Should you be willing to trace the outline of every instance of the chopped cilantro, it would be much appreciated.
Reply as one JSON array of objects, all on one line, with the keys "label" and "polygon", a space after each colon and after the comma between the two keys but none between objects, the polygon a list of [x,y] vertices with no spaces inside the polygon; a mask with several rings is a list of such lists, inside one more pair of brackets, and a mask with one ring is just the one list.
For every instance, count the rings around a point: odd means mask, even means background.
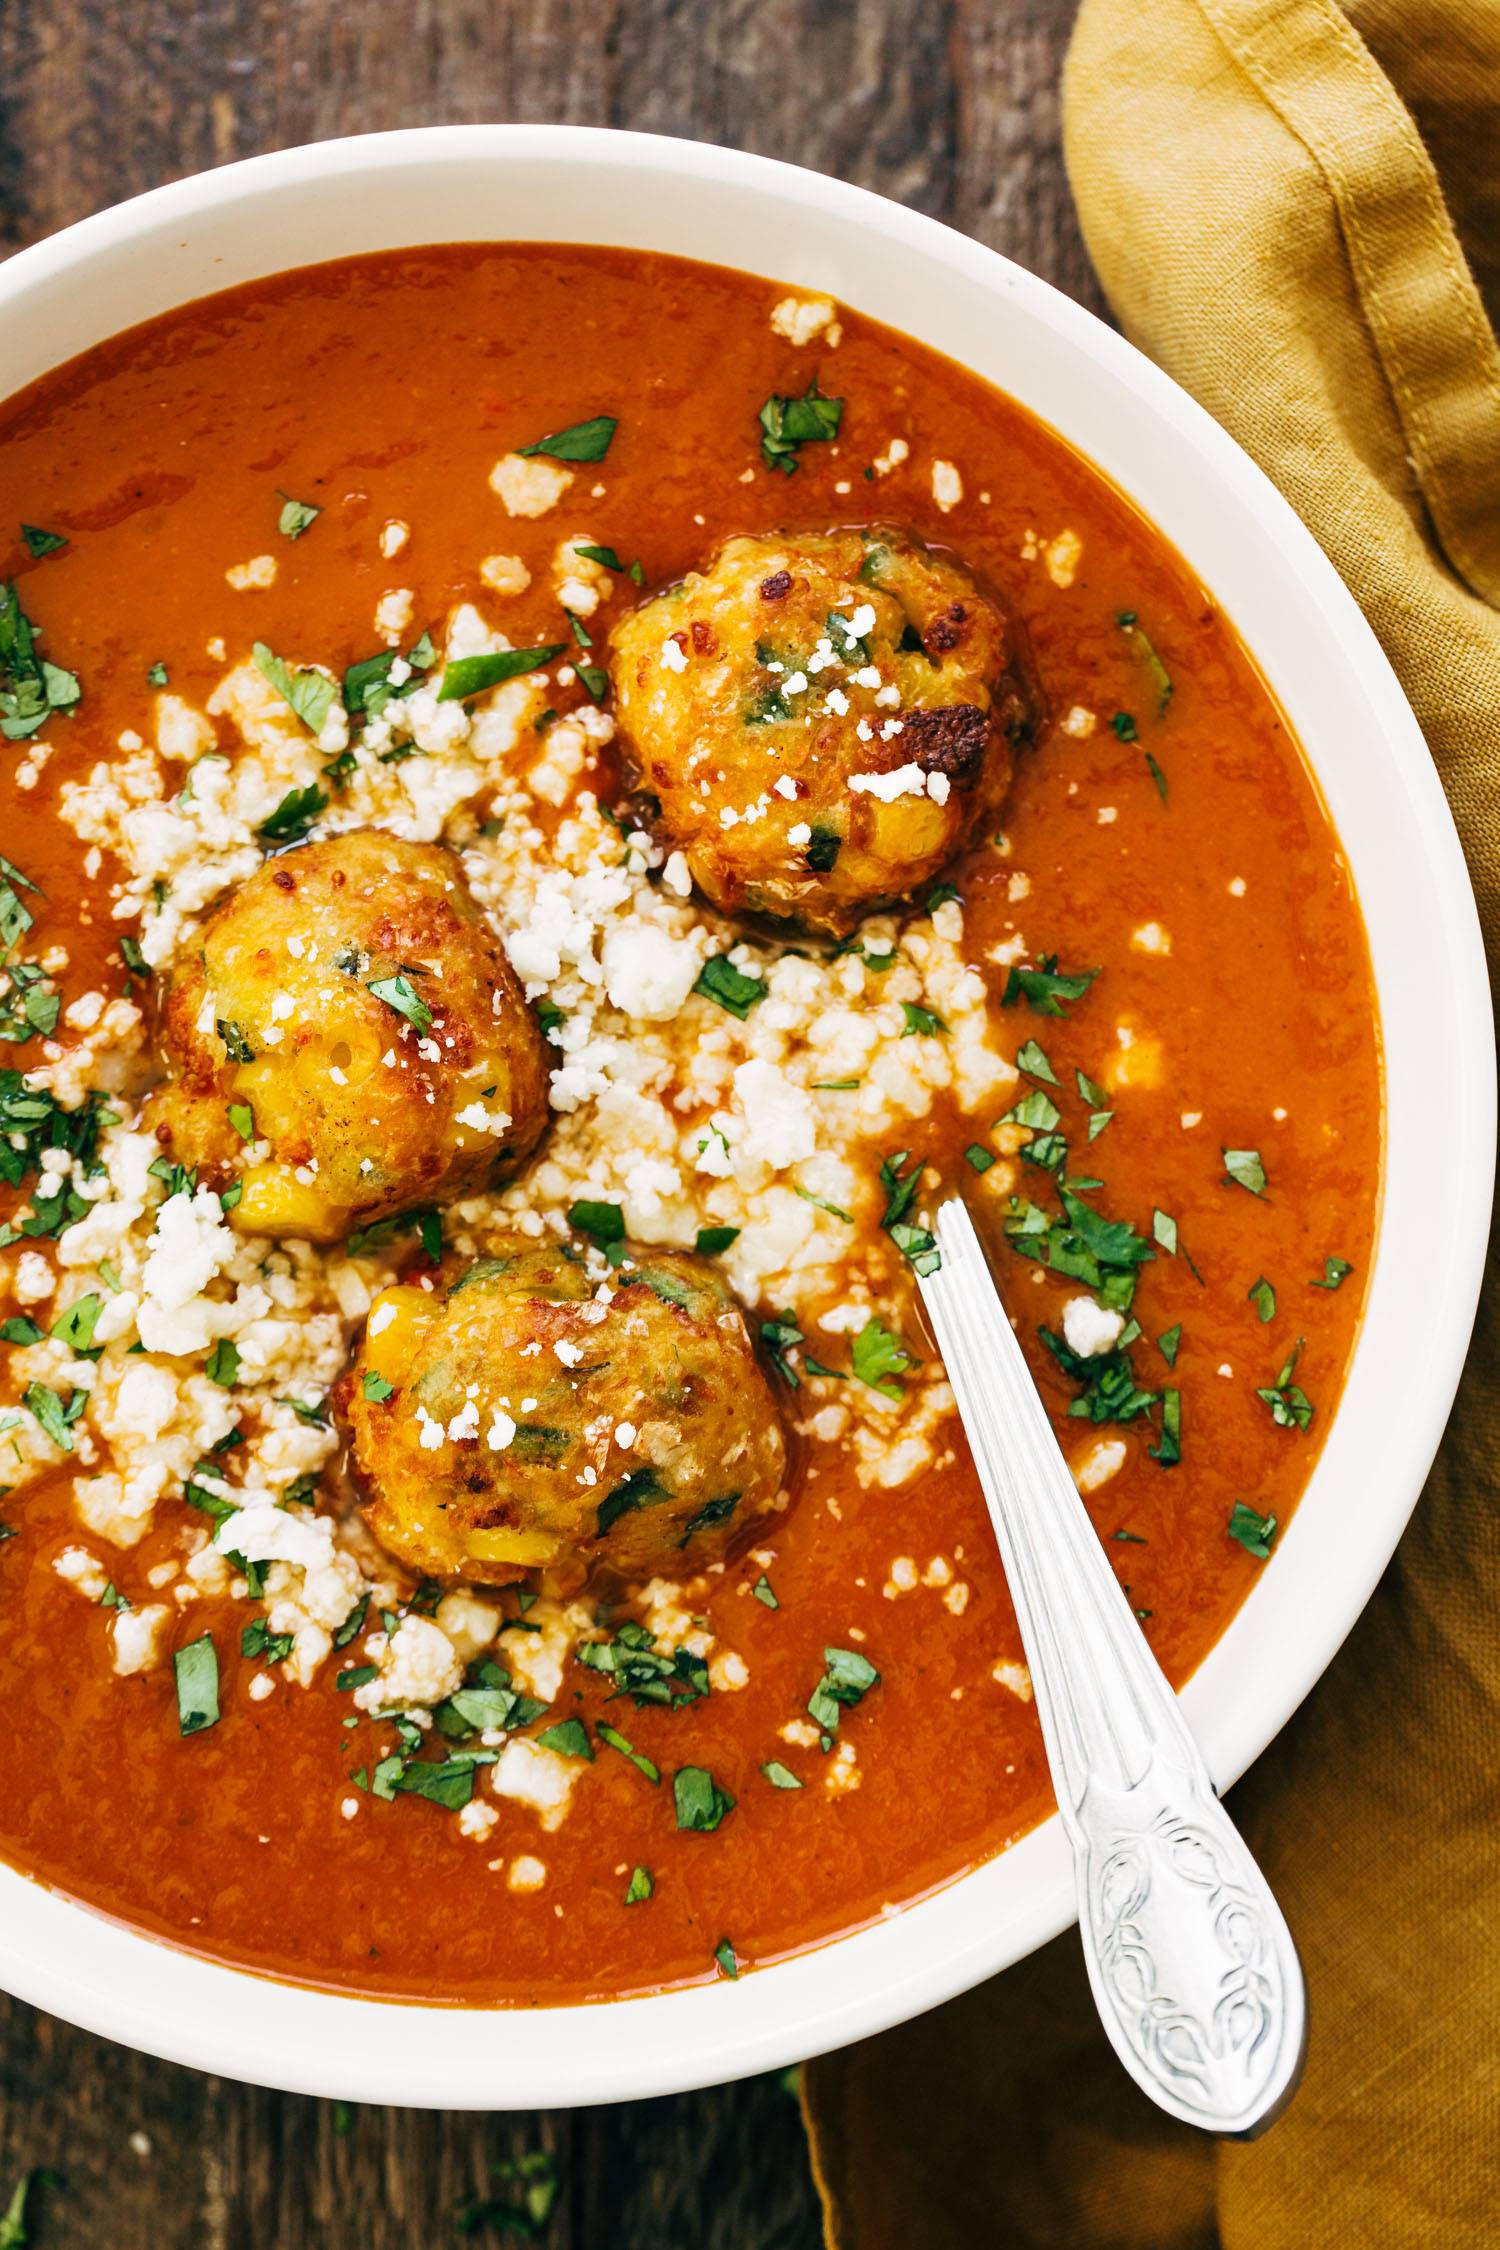
[{"label": "chopped cilantro", "polygon": [[824,1734],[830,1736],[838,1731],[842,1710],[855,1708],[880,1680],[880,1672],[861,1652],[827,1646],[824,1650],[825,1671],[807,1704],[808,1712]]},{"label": "chopped cilantro", "polygon": [[55,712],[70,712],[80,702],[82,690],[77,676],[38,655],[36,629],[21,606],[13,584],[0,581],[0,736],[17,741],[34,736]]},{"label": "chopped cilantro", "polygon": [[1060,1112],[1047,1094],[1038,1088],[1027,1093],[1005,1116],[1000,1122],[1022,1126],[1034,1132],[1050,1133],[1060,1123]]},{"label": "chopped cilantro", "polygon": [[180,1733],[184,1738],[216,1725],[220,1716],[219,1693],[219,1671],[216,1647],[211,1634],[205,1633],[175,1652],[174,1667]]},{"label": "chopped cilantro", "polygon": [[421,1036],[432,1028],[433,1014],[405,972],[368,981],[367,989],[390,1009],[410,1023]]},{"label": "chopped cilantro", "polygon": [[255,1125],[253,1109],[249,1103],[235,1102],[227,1105],[226,1114],[228,1122],[242,1141],[251,1142],[255,1137]]},{"label": "chopped cilantro", "polygon": [[913,1361],[900,1337],[884,1327],[878,1318],[872,1318],[854,1338],[852,1349],[852,1367],[856,1378],[889,1400],[899,1402],[904,1396],[904,1386],[899,1378],[912,1367]]},{"label": "chopped cilantro", "polygon": [[1041,956],[1037,967],[1012,966],[1002,996],[1002,1005],[1010,1006],[1023,997],[1033,1013],[1055,1017],[1066,1016],[1065,1002],[1073,1002],[1083,998],[1102,971],[1098,969],[1070,972],[1057,970],[1057,955]]},{"label": "chopped cilantro", "polygon": [[742,1495],[738,1490],[720,1496],[705,1503],[686,1524],[677,1545],[684,1548],[698,1532],[729,1520],[738,1504]]},{"label": "chopped cilantro", "polygon": [[752,1595],[765,1606],[773,1610],[779,1609],[780,1603],[768,1578],[763,1572],[752,1588]]},{"label": "chopped cilantro", "polygon": [[596,416],[545,436],[528,445],[516,449],[522,457],[543,456],[571,462],[598,462],[606,456],[618,423],[618,418],[606,414]]},{"label": "chopped cilantro", "polygon": [[1274,1385],[1257,1389],[1256,1395],[1270,1408],[1273,1421],[1280,1427],[1305,1431],[1310,1425],[1315,1410],[1305,1393],[1293,1380],[1305,1339],[1298,1338],[1280,1371]]},{"label": "chopped cilantro", "polygon": [[829,872],[834,867],[841,851],[843,839],[837,831],[827,827],[820,826],[814,828],[804,853],[805,864],[814,872]]},{"label": "chopped cilantro", "polygon": [[1016,1057],[1017,1067],[1027,1075],[1054,1085],[1061,1084],[1045,1052],[1035,1040],[1028,1039],[1019,1050]]},{"label": "chopped cilantro", "polygon": [[719,954],[705,962],[692,989],[743,1021],[748,1017],[750,1009],[764,997],[766,988],[764,981],[737,968],[726,955]]},{"label": "chopped cilantro", "polygon": [[908,1259],[919,1276],[925,1277],[940,1270],[941,1256],[931,1232],[909,1221],[908,1214],[914,1202],[923,1166],[920,1157],[904,1172],[909,1152],[904,1150],[882,1160],[879,1176],[888,1198],[881,1224],[896,1246]]},{"label": "chopped cilantro", "polygon": [[777,1371],[792,1388],[800,1387],[800,1377],[787,1356],[788,1352],[805,1341],[791,1311],[786,1311],[778,1318],[763,1321],[760,1326],[760,1336]]},{"label": "chopped cilantro", "polygon": [[372,1369],[367,1369],[364,1374],[362,1384],[363,1395],[366,1400],[375,1403],[383,1403],[393,1395],[394,1387],[392,1383]]},{"label": "chopped cilantro", "polygon": [[1260,1560],[1269,1559],[1278,1528],[1275,1515],[1262,1515],[1246,1503],[1236,1500],[1231,1509],[1227,1526],[1229,1534],[1253,1556]]},{"label": "chopped cilantro", "polygon": [[94,1330],[103,1307],[103,1301],[97,1294],[91,1293],[78,1299],[53,1323],[50,1333],[53,1339],[63,1343],[76,1354],[86,1354],[92,1349]]},{"label": "chopped cilantro", "polygon": [[596,1725],[596,1732],[600,1740],[626,1758],[654,1785],[659,1784],[661,1777],[659,1767],[645,1754],[636,1750],[626,1737],[611,1726],[601,1721]]},{"label": "chopped cilantro", "polygon": [[793,1183],[795,1194],[818,1209],[845,1223],[852,1223],[851,1214],[840,1206],[797,1183]]},{"label": "chopped cilantro", "polygon": [[970,1143],[964,1152],[965,1160],[976,1174],[983,1175],[997,1160],[995,1153],[984,1148],[980,1143]]},{"label": "chopped cilantro", "polygon": [[230,1019],[218,1019],[216,1023],[217,1034],[230,1060],[237,1064],[245,1064],[255,1060],[256,1050],[252,1047],[244,1030],[238,1023]]},{"label": "chopped cilantro", "polygon": [[1330,1291],[1337,1290],[1345,1278],[1355,1270],[1352,1264],[1339,1258],[1331,1257],[1325,1259],[1323,1277],[1314,1278],[1310,1285]]},{"label": "chopped cilantro", "polygon": [[79,1418],[87,1399],[87,1393],[76,1389],[65,1402],[52,1387],[33,1381],[23,1391],[21,1403],[49,1439],[62,1451],[71,1453],[75,1448],[70,1425]]},{"label": "chopped cilantro", "polygon": [[1113,731],[1120,741],[1133,744],[1139,737],[1135,718],[1129,711],[1119,710],[1114,713],[1110,722]]},{"label": "chopped cilantro", "polygon": [[1157,1345],[1169,1367],[1175,1367],[1181,1341],[1182,1330],[1179,1322],[1157,1337]]},{"label": "chopped cilantro", "polygon": [[288,844],[303,840],[328,804],[329,798],[324,790],[314,784],[288,791],[275,809],[257,829],[257,834],[269,843]]},{"label": "chopped cilantro", "polygon": [[1261,1323],[1269,1323],[1276,1311],[1276,1296],[1273,1286],[1262,1277],[1258,1277],[1247,1293],[1248,1300],[1255,1304]]},{"label": "chopped cilantro", "polygon": [[728,1937],[720,1940],[714,1950],[714,1959],[722,1976],[730,1981],[737,1981],[740,1973],[739,1963],[732,1944]]},{"label": "chopped cilantro", "polygon": [[30,556],[39,559],[68,545],[67,536],[43,528],[23,523],[20,527],[22,539]]},{"label": "chopped cilantro", "polygon": [[210,1380],[226,1388],[232,1387],[238,1379],[240,1371],[240,1356],[234,1343],[225,1336],[217,1340],[206,1364],[205,1371]]},{"label": "chopped cilantro", "polygon": [[761,450],[765,465],[791,475],[796,470],[798,450],[806,443],[831,441],[839,435],[844,400],[822,395],[815,378],[800,397],[771,394],[760,408]]},{"label": "chopped cilantro", "polygon": [[255,664],[270,686],[288,705],[312,735],[321,736],[338,698],[338,687],[334,680],[322,671],[309,668],[294,671],[264,643],[256,641],[252,653]]},{"label": "chopped cilantro", "polygon": [[1267,1177],[1259,1152],[1252,1149],[1226,1149],[1222,1150],[1227,1177],[1226,1184],[1237,1184],[1258,1197],[1263,1196],[1267,1183]]},{"label": "chopped cilantro", "polygon": [[707,1256],[719,1254],[728,1249],[738,1237],[741,1231],[738,1227],[720,1226],[701,1227],[696,1231],[695,1248],[698,1254]]},{"label": "chopped cilantro", "polygon": [[1136,656],[1146,669],[1156,693],[1158,717],[1165,715],[1174,691],[1172,678],[1152,642],[1140,624],[1134,611],[1119,611],[1115,620],[1130,642]]},{"label": "chopped cilantro", "polygon": [[658,1650],[654,1636],[638,1621],[627,1620],[607,1639],[582,1642],[575,1648],[576,1661],[614,1683],[615,1695],[628,1695],[638,1707],[678,1708],[706,1697],[711,1689],[706,1661],[684,1646],[668,1652]]},{"label": "chopped cilantro", "polygon": [[772,1759],[761,1764],[760,1773],[778,1790],[800,1790],[804,1785],[800,1779],[778,1760]]},{"label": "chopped cilantro", "polygon": [[164,662],[157,660],[148,669],[146,677],[149,684],[156,687],[166,687],[169,682],[169,672]]},{"label": "chopped cilantro", "polygon": [[1176,1256],[1179,1246],[1178,1226],[1174,1217],[1156,1208],[1153,1212],[1153,1236],[1156,1243],[1170,1255]]},{"label": "chopped cilantro", "polygon": [[680,1831],[715,1832],[735,1805],[736,1799],[720,1786],[706,1768],[689,1766],[677,1770],[672,1779],[677,1826]]},{"label": "chopped cilantro", "polygon": [[633,1868],[623,1900],[623,1905],[630,1906],[648,1901],[654,1895],[655,1883],[651,1872],[641,1864]]},{"label": "chopped cilantro", "polygon": [[1162,1413],[1162,1425],[1159,1443],[1149,1448],[1152,1456],[1164,1467],[1174,1466],[1181,1460],[1181,1394],[1176,1388],[1167,1388],[1161,1393]]},{"label": "chopped cilantro", "polygon": [[558,1722],[539,1732],[535,1739],[538,1745],[564,1757],[593,1763],[594,1754],[584,1723],[575,1717]]},{"label": "chopped cilantro", "polygon": [[624,1242],[626,1231],[621,1207],[614,1203],[582,1199],[575,1201],[569,1206],[567,1215],[570,1226],[587,1237],[602,1249]]},{"label": "chopped cilantro", "polygon": [[906,1025],[901,1035],[903,1038],[915,1035],[936,1036],[946,1035],[948,1027],[945,1021],[934,1012],[909,1000],[901,1003]]},{"label": "chopped cilantro", "polygon": [[1169,800],[1169,785],[1165,774],[1155,758],[1150,752],[1145,752],[1145,762],[1154,786],[1162,803],[1166,804]]},{"label": "chopped cilantro", "polygon": [[322,512],[320,506],[298,500],[282,494],[283,504],[278,516],[277,528],[280,535],[294,541],[305,533]]}]

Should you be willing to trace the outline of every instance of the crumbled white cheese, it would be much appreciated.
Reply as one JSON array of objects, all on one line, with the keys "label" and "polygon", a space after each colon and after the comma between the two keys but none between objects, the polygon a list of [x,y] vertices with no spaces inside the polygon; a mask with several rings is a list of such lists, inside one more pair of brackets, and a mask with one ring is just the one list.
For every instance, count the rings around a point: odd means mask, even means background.
[{"label": "crumbled white cheese", "polygon": [[548,512],[573,482],[572,472],[558,463],[541,456],[524,456],[513,453],[500,458],[490,473],[490,485],[500,498],[508,514],[521,518],[536,518]]}]

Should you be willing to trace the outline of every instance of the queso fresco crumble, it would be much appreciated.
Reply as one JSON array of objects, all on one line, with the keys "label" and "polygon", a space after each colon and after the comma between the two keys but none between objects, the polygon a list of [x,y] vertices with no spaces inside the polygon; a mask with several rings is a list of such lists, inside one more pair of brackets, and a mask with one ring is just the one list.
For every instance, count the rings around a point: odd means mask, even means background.
[{"label": "queso fresco crumble", "polygon": [[[1368,1246],[1378,1114],[1362,1061],[1333,1101],[1299,1040],[1273,1041],[1248,1080],[1224,1043],[1224,1016],[1262,988],[1302,992],[1256,805],[1280,821],[1331,955],[1368,1001],[1357,917],[1294,750],[1247,664],[1166,549],[1017,409],[822,297],[711,275],[743,334],[690,432],[583,349],[591,396],[515,367],[458,484],[342,467],[337,439],[228,505],[238,548],[196,569],[197,637],[159,650],[125,686],[68,626],[68,573],[87,571],[91,532],[61,483],[32,499],[0,607],[0,713],[22,813],[1,888],[5,1282],[0,1598],[31,1534],[78,1663],[105,1664],[162,1774],[276,1739],[349,1853],[452,1850],[546,1936],[524,1976],[488,1936],[464,1991],[597,1990],[741,1967],[893,1904],[1017,1834],[1045,1804],[1029,1681],[914,1278],[933,1262],[932,1204],[960,1184],[981,1217],[1079,1483],[1168,1668],[1189,1669],[1271,1553],[1338,1387]],[[950,1834],[933,1802],[904,1857],[881,1846],[969,1731]],[[704,1924],[681,1921],[680,1839],[730,1870]],[[847,1899],[821,1892],[813,1869],[836,1851],[872,1855]],[[240,1958],[284,1955],[246,1925],[201,1940]],[[601,320],[626,317],[632,263],[621,254]],[[323,1945],[308,1973],[362,1982]],[[432,254],[449,291],[472,254]]]}]

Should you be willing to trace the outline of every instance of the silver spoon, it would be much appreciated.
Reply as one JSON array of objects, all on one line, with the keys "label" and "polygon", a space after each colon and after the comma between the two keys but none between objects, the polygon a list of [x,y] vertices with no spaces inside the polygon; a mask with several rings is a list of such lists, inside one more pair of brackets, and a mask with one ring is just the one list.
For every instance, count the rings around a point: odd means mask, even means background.
[{"label": "silver spoon", "polygon": [[934,1224],[942,1265],[919,1283],[967,1434],[1017,1614],[1063,1824],[1074,1851],[1080,1933],[1096,2005],[1114,2049],[1134,2081],[1169,2114],[1214,2134],[1250,2138],[1272,2123],[1298,2084],[1305,2048],[1305,1987],[1293,1941],[1267,1882],[1216,1796],[1208,1771],[1089,1520],[997,1292],[968,1211],[956,1198],[942,1205]]}]

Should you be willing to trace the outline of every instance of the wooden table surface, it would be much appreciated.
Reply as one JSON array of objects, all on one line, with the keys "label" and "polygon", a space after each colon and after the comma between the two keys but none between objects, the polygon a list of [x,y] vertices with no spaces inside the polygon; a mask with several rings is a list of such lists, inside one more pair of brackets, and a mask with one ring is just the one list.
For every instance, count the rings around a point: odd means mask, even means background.
[{"label": "wooden table surface", "polygon": [[[670,133],[757,150],[857,182],[964,229],[1101,309],[1068,199],[1059,149],[1058,77],[1076,0],[0,0],[0,247],[14,250],[94,210],[188,172],[325,136],[439,122],[550,120]],[[0,2203],[29,2166],[56,2172],[30,2199],[31,2241],[42,2250],[424,2250],[465,2240],[455,2214],[473,2199],[514,2193],[492,2168],[526,2150],[551,2151],[561,2188],[541,2240],[556,2250],[814,2250],[821,2236],[795,2103],[779,2079],[602,2110],[496,2117],[342,2108],[208,2078],[113,2047],[0,1997]],[[517,2233],[495,2218],[467,2239],[515,2242]]]}]

